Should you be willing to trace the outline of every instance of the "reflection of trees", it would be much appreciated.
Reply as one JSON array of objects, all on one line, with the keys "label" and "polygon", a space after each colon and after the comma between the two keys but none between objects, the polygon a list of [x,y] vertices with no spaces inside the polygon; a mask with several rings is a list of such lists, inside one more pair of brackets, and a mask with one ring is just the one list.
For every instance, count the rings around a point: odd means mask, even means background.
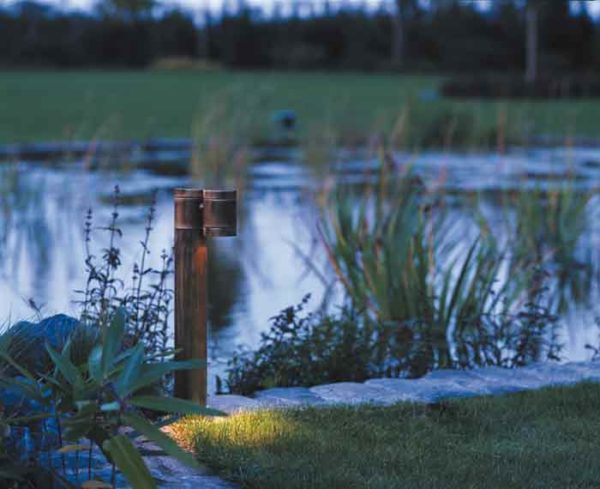
[{"label": "reflection of trees", "polygon": [[[60,246],[73,247],[79,234],[76,229],[79,222],[72,214],[73,208],[73,194],[64,186],[68,184],[67,178],[60,179],[60,192],[51,198],[52,186],[47,173],[34,167],[24,167],[17,164],[4,164],[0,168],[0,270],[16,289],[25,284],[21,280],[26,280],[31,287],[33,298],[37,302],[46,301],[48,292],[48,285],[51,279],[53,252]],[[22,276],[22,266],[26,271],[26,275]]]},{"label": "reflection of trees", "polygon": [[50,269],[50,256],[52,241],[52,233],[46,213],[46,181],[42,178],[32,177],[29,173],[25,174],[13,165],[3,168],[2,175],[0,197],[2,213],[1,217],[2,221],[0,241],[3,264],[12,264],[12,270],[2,270],[18,276],[18,266],[23,258],[32,265],[31,276],[33,288],[37,294],[44,296]]},{"label": "reflection of trees", "polygon": [[12,176],[11,168],[5,166],[0,168],[0,263],[4,263],[4,253],[6,248],[10,226],[11,209],[10,200],[8,197],[10,193]]},{"label": "reflection of trees", "polygon": [[213,330],[219,330],[232,324],[231,315],[235,305],[240,302],[243,283],[243,274],[239,250],[234,246],[226,249],[218,240],[211,240],[209,253],[208,268],[208,277],[209,323]]}]

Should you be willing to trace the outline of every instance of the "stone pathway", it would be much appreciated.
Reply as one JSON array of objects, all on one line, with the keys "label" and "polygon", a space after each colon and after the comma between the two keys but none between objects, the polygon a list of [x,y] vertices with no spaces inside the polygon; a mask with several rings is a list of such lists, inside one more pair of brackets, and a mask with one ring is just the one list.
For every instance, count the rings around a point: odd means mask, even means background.
[{"label": "stone pathway", "polygon": [[367,380],[365,383],[345,382],[321,385],[309,388],[295,387],[269,389],[255,393],[253,397],[247,397],[236,395],[218,395],[209,397],[209,406],[231,413],[250,410],[274,408],[292,408],[308,406],[373,404],[378,405],[388,405],[400,402],[433,403],[446,398],[460,398],[487,395],[496,395],[559,385],[570,385],[584,381],[600,381],[600,362],[574,362],[563,364],[541,363],[518,369],[505,369],[497,367],[488,367],[469,370],[438,370],[418,379],[400,379],[388,378]]}]

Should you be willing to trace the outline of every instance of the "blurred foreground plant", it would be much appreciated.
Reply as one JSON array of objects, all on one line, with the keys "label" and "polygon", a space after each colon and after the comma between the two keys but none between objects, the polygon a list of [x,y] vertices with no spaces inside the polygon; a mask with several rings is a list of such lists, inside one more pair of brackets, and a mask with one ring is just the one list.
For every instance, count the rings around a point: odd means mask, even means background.
[{"label": "blurred foreground plant", "polygon": [[[115,487],[117,468],[135,489],[150,489],[156,487],[156,483],[142,457],[142,451],[133,441],[140,436],[157,445],[168,454],[194,467],[196,460],[144,416],[148,412],[183,414],[222,415],[217,411],[202,407],[192,402],[151,393],[164,376],[177,370],[202,368],[200,361],[159,361],[159,356],[149,356],[144,353],[144,346],[140,343],[130,349],[124,346],[126,338],[126,319],[124,310],[118,309],[107,323],[101,324],[98,339],[87,359],[81,363],[74,363],[73,343],[69,340],[60,353],[49,345],[45,346],[52,361],[52,370],[46,373],[33,373],[16,363],[9,353],[11,336],[5,334],[0,341],[0,361],[18,372],[17,376],[0,375],[0,388],[17,391],[30,406],[30,411],[24,416],[4,420],[4,441],[11,430],[21,428],[21,432],[34,439],[31,453],[24,453],[22,448],[3,445],[0,460],[12,467],[11,472],[0,472],[0,479],[18,481],[20,477],[31,482],[32,474],[49,473],[53,481],[22,487],[76,487],[72,479],[85,480],[82,487]],[[98,480],[92,470],[92,453],[96,446],[112,466],[111,480]],[[75,462],[67,464],[64,458],[75,453]],[[87,457],[79,457],[80,452],[87,452]]]}]

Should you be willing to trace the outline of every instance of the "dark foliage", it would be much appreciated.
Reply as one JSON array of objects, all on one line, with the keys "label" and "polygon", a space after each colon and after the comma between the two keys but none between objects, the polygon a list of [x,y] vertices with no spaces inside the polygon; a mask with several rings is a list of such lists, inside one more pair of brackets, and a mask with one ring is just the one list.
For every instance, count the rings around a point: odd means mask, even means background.
[{"label": "dark foliage", "polygon": [[153,393],[153,386],[167,375],[179,370],[199,368],[204,364],[199,360],[156,362],[158,356],[144,354],[144,345],[139,343],[131,348],[127,348],[127,314],[120,308],[102,325],[88,356],[75,362],[81,343],[72,335],[59,352],[47,343],[44,349],[50,358],[51,367],[46,374],[33,373],[10,355],[14,335],[0,335],[0,394],[4,405],[8,396],[21,400],[18,409],[9,415],[3,408],[0,415],[0,488],[67,489],[77,487],[131,487],[135,489],[153,489],[158,485],[141,456],[151,454],[134,440],[141,434],[166,453],[193,467],[198,466],[193,458],[144,416],[149,413],[179,415],[183,414],[218,415],[223,413],[200,406],[193,402]]},{"label": "dark foliage", "polygon": [[[246,6],[241,2],[235,10],[227,7],[218,14],[207,12],[197,28],[190,12],[177,9],[157,11],[151,2],[130,2],[133,6],[140,5],[138,12],[126,2],[107,0],[93,13],[64,12],[33,2],[26,1],[0,10],[0,64],[8,66],[27,66],[44,65],[60,67],[91,66],[145,66],[162,57],[199,57],[231,67],[245,68],[386,70],[398,66],[391,58],[394,32],[393,6],[383,3],[379,9],[315,2],[301,6],[311,8],[283,13],[276,7],[271,11]],[[521,71],[524,64],[525,28],[522,2],[498,1],[488,12],[477,10],[474,2],[433,2],[428,10],[416,2],[404,21],[405,39],[403,69],[460,72],[494,72]],[[600,67],[600,35],[592,19],[584,12],[570,11],[565,0],[547,2],[540,12],[539,29],[540,67],[548,73],[590,72]]]},{"label": "dark foliage", "polygon": [[197,52],[197,31],[189,15],[178,10],[168,11],[158,18],[146,17],[125,18],[121,16],[93,15],[81,13],[63,13],[33,2],[24,2],[9,10],[0,8],[0,64],[7,66],[48,66],[64,68],[83,66],[117,66],[143,67],[160,57],[173,56],[195,56]]},{"label": "dark foliage", "polygon": [[[252,352],[239,350],[230,361],[226,383],[230,392],[245,395],[267,388],[309,386],[334,382],[351,381],[360,382],[372,377],[420,377],[439,366],[440,347],[419,318],[408,321],[374,321],[366,315],[345,307],[336,315],[316,314],[303,312],[310,296],[306,296],[299,305],[286,308],[273,318],[269,331],[262,334],[259,348]],[[486,366],[518,367],[540,360],[558,360],[561,347],[555,335],[558,318],[539,304],[543,295],[542,290],[539,295],[514,314],[502,313],[463,318],[454,333],[456,355],[449,368],[466,368]],[[219,387],[222,381],[217,378]]]},{"label": "dark foliage", "polygon": [[277,386],[307,386],[344,380],[357,381],[366,379],[370,372],[370,363],[372,356],[372,332],[369,327],[363,327],[361,317],[346,310],[337,318],[303,313],[310,296],[306,296],[300,304],[286,308],[273,318],[270,330],[262,335],[261,346],[253,353],[237,352],[230,362],[227,383],[231,393],[249,394],[257,390]]}]

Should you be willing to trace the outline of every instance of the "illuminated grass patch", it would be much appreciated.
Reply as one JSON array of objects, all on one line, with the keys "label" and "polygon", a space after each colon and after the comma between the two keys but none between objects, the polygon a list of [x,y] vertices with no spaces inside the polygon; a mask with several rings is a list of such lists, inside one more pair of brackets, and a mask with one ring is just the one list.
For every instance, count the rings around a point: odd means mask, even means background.
[{"label": "illuminated grass patch", "polygon": [[489,397],[450,402],[428,407],[401,404],[391,407],[347,407],[247,413],[216,421],[194,418],[184,420],[174,427],[174,432],[181,441],[195,448],[198,458],[216,470],[219,474],[248,488],[272,489],[291,488],[477,488],[556,488],[597,487],[600,482],[600,385],[581,384],[571,388],[557,388],[502,397]]}]

